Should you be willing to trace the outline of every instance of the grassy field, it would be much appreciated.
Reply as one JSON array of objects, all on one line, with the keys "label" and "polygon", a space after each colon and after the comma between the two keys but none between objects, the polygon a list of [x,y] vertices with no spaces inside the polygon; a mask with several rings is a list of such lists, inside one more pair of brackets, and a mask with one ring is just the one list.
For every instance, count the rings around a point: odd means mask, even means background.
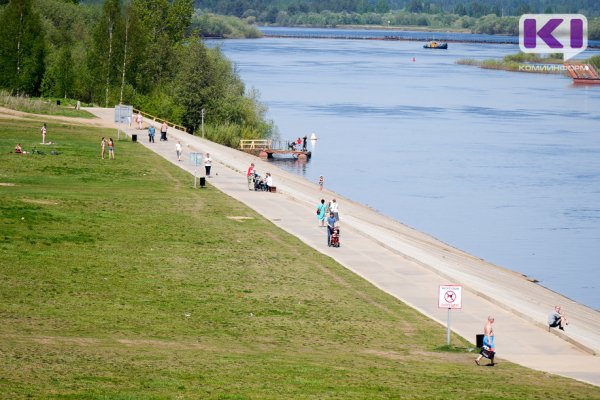
[{"label": "grassy field", "polygon": [[[31,144],[38,141],[38,121],[0,121],[0,399],[28,398],[121,400],[144,399],[600,399],[600,391],[595,387],[502,362],[494,368],[475,367],[473,353],[441,351],[446,330],[281,230],[246,207],[210,186],[204,190],[192,189],[189,175],[133,142],[115,142],[116,160],[100,160],[99,147],[100,137],[114,135],[114,131],[50,124],[58,155],[10,155],[15,143]],[[459,337],[452,338],[457,347],[468,346]]]},{"label": "grassy field", "polygon": [[[46,115],[54,115],[70,117],[91,118],[95,118],[92,114],[84,110],[77,110],[75,107],[76,101],[71,99],[45,99],[14,96],[10,93],[4,90],[0,90],[0,106],[19,111],[30,113]],[[61,101],[61,106],[57,105],[56,100]]]}]

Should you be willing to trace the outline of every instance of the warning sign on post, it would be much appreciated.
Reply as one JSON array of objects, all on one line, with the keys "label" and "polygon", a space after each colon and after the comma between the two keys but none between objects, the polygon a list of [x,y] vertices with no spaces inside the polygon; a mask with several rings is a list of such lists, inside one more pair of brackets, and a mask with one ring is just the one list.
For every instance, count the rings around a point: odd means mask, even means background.
[{"label": "warning sign on post", "polygon": [[438,306],[439,308],[454,309],[462,309],[462,286],[456,285],[439,285],[439,293]]}]

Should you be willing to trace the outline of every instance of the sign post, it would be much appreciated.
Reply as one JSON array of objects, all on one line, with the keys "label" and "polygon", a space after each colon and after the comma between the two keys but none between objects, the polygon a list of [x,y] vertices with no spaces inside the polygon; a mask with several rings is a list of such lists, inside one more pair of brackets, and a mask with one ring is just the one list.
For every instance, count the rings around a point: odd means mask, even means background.
[{"label": "sign post", "polygon": [[201,165],[202,163],[202,153],[197,152],[194,152],[190,153],[190,160],[191,164],[194,166],[194,186],[192,187],[196,188],[197,186],[197,167]]},{"label": "sign post", "polygon": [[450,345],[451,325],[451,309],[462,309],[462,286],[458,285],[440,285],[439,288],[438,304],[438,308],[448,308],[447,325],[447,344]]}]

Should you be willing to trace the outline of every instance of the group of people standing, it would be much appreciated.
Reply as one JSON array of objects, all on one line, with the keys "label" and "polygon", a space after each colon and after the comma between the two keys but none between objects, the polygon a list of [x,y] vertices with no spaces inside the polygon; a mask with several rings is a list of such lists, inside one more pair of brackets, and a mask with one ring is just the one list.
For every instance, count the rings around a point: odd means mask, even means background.
[{"label": "group of people standing", "polygon": [[334,197],[330,202],[326,204],[324,199],[321,199],[320,203],[317,207],[317,218],[321,227],[325,227],[325,220],[327,216],[331,216],[335,219],[335,223],[338,224],[339,222],[339,205]]},{"label": "group of people standing", "polygon": [[334,197],[330,202],[326,204],[324,199],[321,199],[320,204],[318,204],[316,212],[320,227],[327,227],[327,244],[330,245],[331,236],[339,225],[339,205]]},{"label": "group of people standing", "polygon": [[114,148],[114,142],[112,138],[111,138],[107,141],[105,137],[102,137],[101,142],[101,158],[105,160],[106,152],[107,147],[108,149],[108,158],[111,159],[115,159]]},{"label": "group of people standing", "polygon": [[260,178],[260,175],[256,172],[254,163],[251,163],[247,170],[247,182],[249,190],[272,191],[274,187],[272,175],[268,172],[266,173],[264,178]]}]

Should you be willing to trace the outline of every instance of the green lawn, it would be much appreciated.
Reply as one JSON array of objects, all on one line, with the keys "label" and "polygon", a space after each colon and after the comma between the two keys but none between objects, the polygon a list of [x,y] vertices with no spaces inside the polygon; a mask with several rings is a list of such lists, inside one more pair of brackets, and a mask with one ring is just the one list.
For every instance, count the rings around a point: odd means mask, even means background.
[{"label": "green lawn", "polygon": [[[116,142],[116,161],[99,159],[100,136],[114,136],[114,130],[74,127],[64,124],[49,124],[58,155],[9,155],[18,141],[27,149],[39,140],[39,121],[0,121],[0,354],[0,399],[40,398],[63,399],[400,399],[600,399],[599,388],[502,362],[495,368],[475,367],[472,353],[437,351],[445,342],[445,329],[300,242],[240,203],[212,188],[192,190],[192,177],[134,142]],[[468,345],[455,336],[452,341],[459,347]]]}]

